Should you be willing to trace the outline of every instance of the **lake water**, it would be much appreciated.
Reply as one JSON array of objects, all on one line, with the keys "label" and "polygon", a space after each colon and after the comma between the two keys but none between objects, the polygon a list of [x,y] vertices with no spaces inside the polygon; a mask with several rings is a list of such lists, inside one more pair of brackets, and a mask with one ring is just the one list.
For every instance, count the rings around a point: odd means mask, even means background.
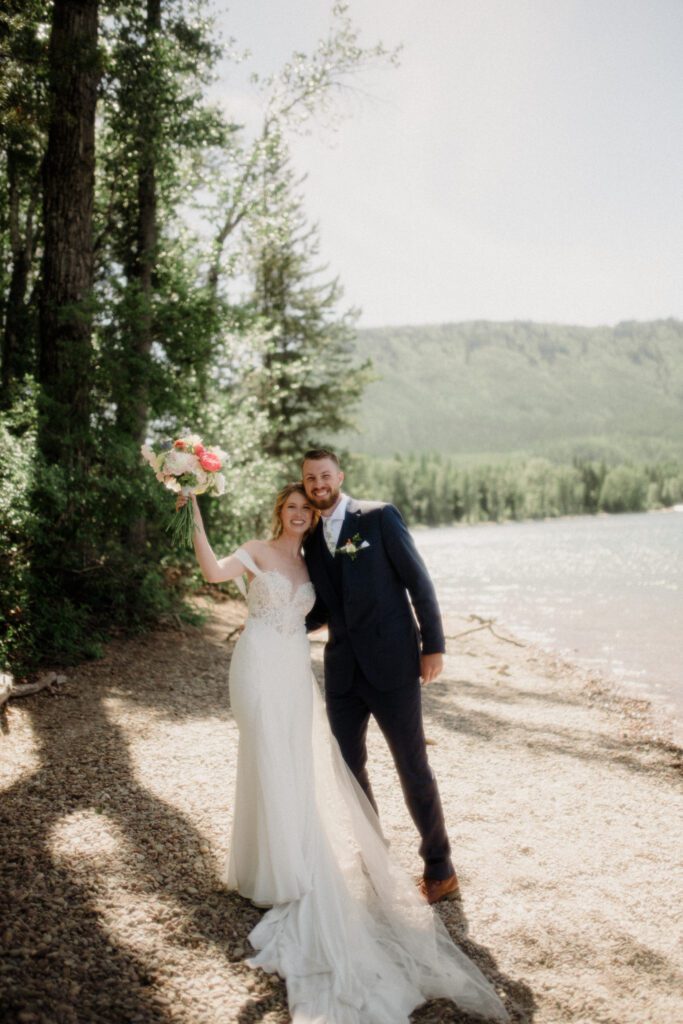
[{"label": "lake water", "polygon": [[676,723],[676,736],[680,739],[683,722],[683,510],[659,513],[593,517],[417,530],[413,534],[432,575],[444,613],[465,615],[473,613],[494,619],[515,634],[617,679],[629,692],[648,697],[665,706]]}]

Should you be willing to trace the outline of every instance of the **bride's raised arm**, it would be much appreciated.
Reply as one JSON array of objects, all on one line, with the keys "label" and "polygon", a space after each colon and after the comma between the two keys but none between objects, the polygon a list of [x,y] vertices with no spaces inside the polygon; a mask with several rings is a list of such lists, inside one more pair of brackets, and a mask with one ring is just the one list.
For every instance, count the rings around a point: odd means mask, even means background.
[{"label": "bride's raised arm", "polygon": [[[194,520],[196,527],[193,533],[193,544],[197,559],[202,573],[207,582],[214,583],[224,582],[242,576],[245,572],[245,566],[240,559],[233,555],[217,560],[206,535],[196,495],[192,494],[190,498],[193,504]],[[176,502],[176,509],[180,508],[188,499],[183,495],[179,495]],[[244,546],[250,548],[251,542]]]}]

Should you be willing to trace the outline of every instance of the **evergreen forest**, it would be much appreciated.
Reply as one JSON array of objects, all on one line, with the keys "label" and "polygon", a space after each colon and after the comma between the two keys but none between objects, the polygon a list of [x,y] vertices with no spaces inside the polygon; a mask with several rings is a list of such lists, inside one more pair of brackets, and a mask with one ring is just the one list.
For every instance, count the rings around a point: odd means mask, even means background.
[{"label": "evergreen forest", "polygon": [[356,453],[351,463],[354,493],[396,502],[411,523],[430,525],[586,514],[655,510],[683,503],[683,323],[670,319],[651,322],[625,322],[612,327],[586,327],[556,324],[475,322],[362,330],[357,337],[358,352],[371,359],[373,376],[362,396],[357,433],[346,432],[341,440]]},{"label": "evergreen forest", "polygon": [[381,44],[364,47],[343,3],[333,4],[328,32],[308,54],[297,52],[273,75],[253,81],[263,111],[259,128],[248,130],[210,97],[219,62],[242,60],[235,41],[221,44],[204,0],[7,0],[0,15],[0,410],[0,665],[22,679],[44,664],[67,665],[99,654],[108,635],[196,615],[184,597],[198,579],[193,552],[173,550],[164,526],[175,497],[161,487],[140,457],[140,445],[192,430],[229,453],[226,494],[199,503],[217,553],[266,527],[274,490],[297,474],[301,449],[347,427],[369,371],[353,347],[355,312],[344,308],[339,282],[319,266],[317,229],[304,215],[301,178],[293,169],[289,152],[292,136],[321,120],[326,131],[342,116],[337,97],[361,67],[395,62]]}]

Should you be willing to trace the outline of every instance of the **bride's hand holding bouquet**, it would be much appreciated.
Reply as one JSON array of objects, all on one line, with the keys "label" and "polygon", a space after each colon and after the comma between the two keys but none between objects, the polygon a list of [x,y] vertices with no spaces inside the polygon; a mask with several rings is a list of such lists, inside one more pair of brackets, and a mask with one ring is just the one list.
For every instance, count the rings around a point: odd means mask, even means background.
[{"label": "bride's hand holding bouquet", "polygon": [[167,439],[155,446],[146,444],[141,446],[141,455],[153,469],[158,480],[168,489],[177,494],[175,512],[171,514],[166,529],[171,531],[173,542],[179,546],[192,547],[195,527],[194,506],[197,494],[210,493],[220,496],[225,492],[225,477],[221,471],[227,460],[227,454],[217,446],[204,446],[200,435],[188,434],[175,439]]}]

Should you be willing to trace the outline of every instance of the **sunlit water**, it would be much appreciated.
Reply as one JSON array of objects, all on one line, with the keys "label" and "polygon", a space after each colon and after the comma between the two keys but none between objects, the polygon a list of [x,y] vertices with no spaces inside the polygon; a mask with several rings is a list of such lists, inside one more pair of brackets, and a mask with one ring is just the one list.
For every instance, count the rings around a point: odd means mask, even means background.
[{"label": "sunlit water", "polygon": [[569,518],[556,520],[416,530],[414,536],[433,577],[444,613],[477,614],[495,619],[519,636],[613,676],[630,692],[649,697],[667,707],[677,723],[676,735],[683,723],[683,512]]}]

